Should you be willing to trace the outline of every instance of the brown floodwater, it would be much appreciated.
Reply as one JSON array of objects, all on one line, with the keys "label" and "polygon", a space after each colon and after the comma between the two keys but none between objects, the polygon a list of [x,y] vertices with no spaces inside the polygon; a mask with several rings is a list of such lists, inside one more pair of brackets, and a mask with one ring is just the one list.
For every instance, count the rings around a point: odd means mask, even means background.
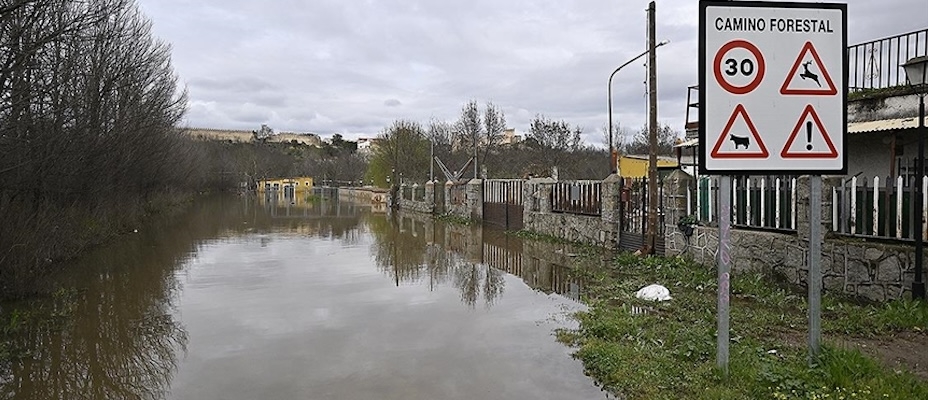
[{"label": "brown floodwater", "polygon": [[0,398],[21,399],[598,399],[607,398],[583,372],[582,365],[570,355],[573,350],[555,341],[554,330],[576,326],[569,314],[586,307],[578,302],[584,283],[570,274],[571,250],[562,246],[526,241],[481,227],[446,224],[415,215],[394,215],[330,198],[287,200],[248,196],[204,197],[189,210],[131,234],[66,266],[68,271],[50,284],[64,289],[48,300],[4,305],[1,312],[44,316],[20,328],[7,346],[17,355],[12,363],[0,363]]}]

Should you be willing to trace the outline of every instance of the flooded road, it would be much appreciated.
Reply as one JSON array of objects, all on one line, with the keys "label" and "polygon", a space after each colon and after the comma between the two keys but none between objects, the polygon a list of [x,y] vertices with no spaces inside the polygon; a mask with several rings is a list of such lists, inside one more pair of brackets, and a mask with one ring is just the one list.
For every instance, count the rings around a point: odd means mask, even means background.
[{"label": "flooded road", "polygon": [[70,268],[74,273],[57,284],[80,289],[60,294],[46,306],[61,316],[56,323],[32,327],[14,343],[27,357],[0,368],[0,398],[35,399],[602,399],[606,396],[582,373],[582,364],[570,357],[571,350],[555,341],[553,330],[574,325],[567,314],[584,308],[577,300],[584,284],[568,275],[569,251],[554,245],[533,243],[477,227],[445,224],[414,215],[389,216],[334,199],[291,202],[259,201],[249,197],[225,197],[201,201],[186,214],[88,255]]}]

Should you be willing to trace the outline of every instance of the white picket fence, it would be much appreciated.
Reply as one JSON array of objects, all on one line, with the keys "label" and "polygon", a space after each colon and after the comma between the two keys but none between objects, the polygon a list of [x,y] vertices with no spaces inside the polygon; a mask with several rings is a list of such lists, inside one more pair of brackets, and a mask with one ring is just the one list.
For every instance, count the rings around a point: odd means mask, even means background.
[{"label": "white picket fence", "polygon": [[[928,211],[928,197],[924,196],[922,200],[923,210],[920,224],[913,222],[914,208],[914,183],[917,179],[911,176],[861,178],[857,176],[842,180],[841,185],[834,188],[832,195],[833,209],[832,222],[832,231],[840,233],[859,236],[870,236],[900,239],[914,239],[913,227],[920,225],[922,237],[925,238],[928,225],[925,218]],[[922,192],[928,191],[928,177],[922,177]]]},{"label": "white picket fence", "polygon": [[[781,176],[741,177],[732,179],[732,224],[736,226],[784,230],[796,230],[796,178]],[[698,180],[698,188],[687,188],[687,214],[696,216],[703,225],[717,223],[719,206],[718,191],[718,177],[703,177]]]}]

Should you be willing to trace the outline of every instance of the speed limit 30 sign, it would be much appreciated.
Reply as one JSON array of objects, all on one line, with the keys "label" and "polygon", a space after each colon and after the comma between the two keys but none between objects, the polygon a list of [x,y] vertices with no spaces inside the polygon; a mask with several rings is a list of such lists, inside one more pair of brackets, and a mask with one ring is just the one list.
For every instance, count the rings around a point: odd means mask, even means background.
[{"label": "speed limit 30 sign", "polygon": [[700,1],[700,169],[702,173],[736,175],[772,173],[846,173],[846,9],[846,4],[755,2]]}]

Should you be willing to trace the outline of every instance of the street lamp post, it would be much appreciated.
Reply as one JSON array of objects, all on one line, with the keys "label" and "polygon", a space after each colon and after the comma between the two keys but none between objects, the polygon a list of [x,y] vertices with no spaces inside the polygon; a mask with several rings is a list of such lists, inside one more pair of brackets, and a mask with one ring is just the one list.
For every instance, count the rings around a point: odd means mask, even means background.
[{"label": "street lamp post", "polygon": [[909,84],[915,89],[919,99],[918,127],[916,133],[918,140],[918,153],[916,161],[916,168],[917,172],[915,190],[916,188],[915,211],[913,217],[913,230],[915,234],[915,275],[912,287],[912,292],[913,299],[925,299],[925,284],[922,278],[923,272],[923,238],[924,232],[923,223],[923,203],[925,195],[923,185],[925,173],[924,157],[925,117],[925,109],[924,100],[928,86],[928,56],[911,58],[903,65]]},{"label": "street lamp post", "polygon": [[[616,161],[614,158],[613,129],[612,95],[611,91],[613,78],[621,69],[650,52],[650,50],[645,50],[645,51],[624,63],[614,70],[609,76],[607,89],[608,105],[608,130],[607,134],[609,141],[610,173],[616,173]],[[664,40],[655,45],[655,49],[669,43],[669,40]]]}]

